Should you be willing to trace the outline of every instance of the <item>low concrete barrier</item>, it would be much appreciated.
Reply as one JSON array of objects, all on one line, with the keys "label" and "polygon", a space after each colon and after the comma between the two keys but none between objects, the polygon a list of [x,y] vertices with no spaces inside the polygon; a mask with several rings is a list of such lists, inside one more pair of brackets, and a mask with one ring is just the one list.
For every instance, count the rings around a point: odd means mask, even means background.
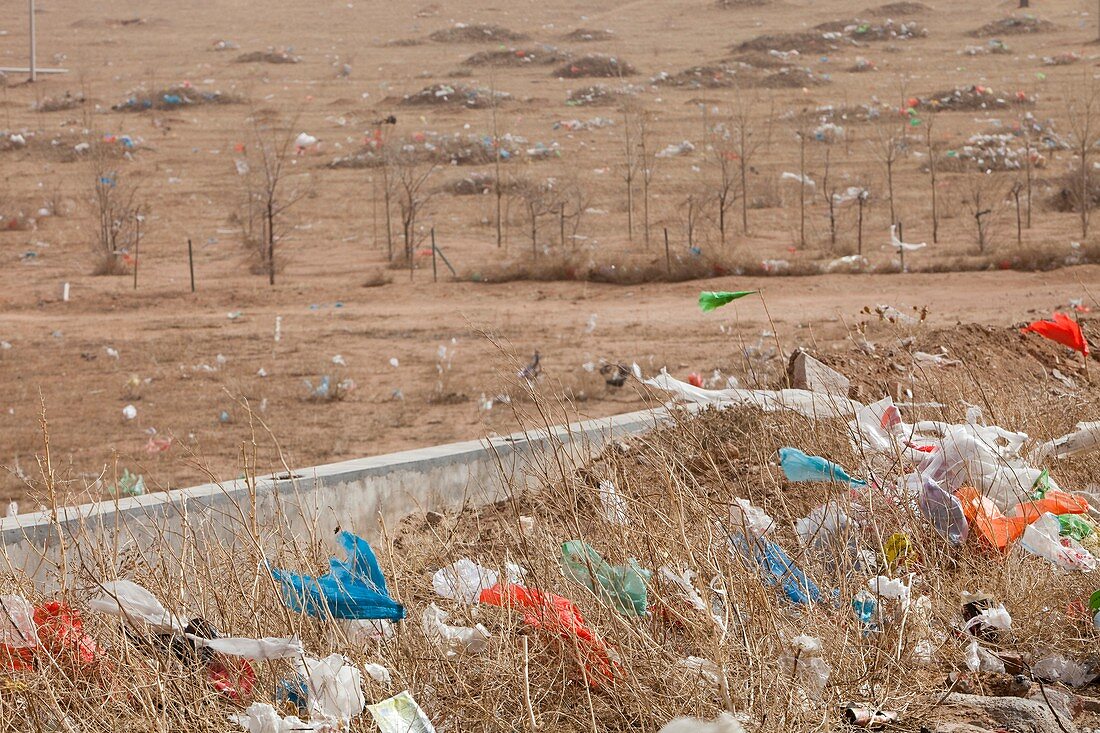
[{"label": "low concrete barrier", "polygon": [[528,487],[572,469],[617,438],[648,431],[671,416],[665,408],[659,408],[493,438],[449,444],[296,470],[292,476],[281,474],[208,485],[62,508],[1,519],[5,560],[11,570],[22,573],[47,586],[86,567],[89,548],[114,548],[115,555],[203,537],[223,543],[254,542],[275,534],[330,534],[338,528],[350,529],[368,538],[377,537],[380,520],[390,527],[415,512],[454,510],[465,505],[483,505],[505,498],[510,487]]}]

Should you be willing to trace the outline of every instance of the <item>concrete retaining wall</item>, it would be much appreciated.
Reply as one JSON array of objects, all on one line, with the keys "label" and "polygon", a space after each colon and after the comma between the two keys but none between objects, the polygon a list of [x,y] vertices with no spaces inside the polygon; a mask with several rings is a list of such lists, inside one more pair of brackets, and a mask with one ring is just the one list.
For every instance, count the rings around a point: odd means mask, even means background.
[{"label": "concrete retaining wall", "polygon": [[90,548],[113,548],[115,556],[167,545],[180,546],[199,537],[225,544],[263,542],[264,537],[301,535],[330,536],[339,526],[371,538],[378,535],[380,517],[390,528],[412,513],[490,503],[506,496],[508,485],[527,487],[571,469],[616,438],[647,431],[669,416],[663,407],[503,437],[457,443],[296,470],[294,476],[276,475],[202,486],[59,509],[56,516],[42,512],[1,519],[5,561],[10,569],[25,573],[43,585],[53,585],[62,575],[70,576],[90,563]]}]

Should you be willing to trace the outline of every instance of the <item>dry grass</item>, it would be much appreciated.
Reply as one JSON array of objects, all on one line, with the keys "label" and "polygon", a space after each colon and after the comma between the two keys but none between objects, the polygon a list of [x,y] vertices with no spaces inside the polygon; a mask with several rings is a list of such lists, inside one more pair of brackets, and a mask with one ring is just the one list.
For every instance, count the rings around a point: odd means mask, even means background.
[{"label": "dry grass", "polygon": [[612,40],[615,34],[609,30],[578,28],[563,35],[562,40],[569,42],[603,42]]},{"label": "dry grass", "polygon": [[491,66],[496,67],[519,67],[531,65],[551,65],[561,63],[569,58],[569,54],[561,51],[553,46],[538,46],[534,47],[515,48],[481,51],[467,58],[463,63],[468,66],[475,67]]},{"label": "dry grass", "polygon": [[[44,595],[16,572],[3,575],[2,588],[39,601],[59,596],[84,612],[85,629],[102,651],[93,669],[60,655],[8,679],[11,693],[0,696],[0,714],[13,730],[50,730],[41,721],[95,721],[80,730],[226,732],[225,716],[240,707],[207,686],[197,668],[85,608],[96,582],[123,576],[143,584],[173,612],[202,617],[227,634],[254,636],[299,636],[311,654],[343,653],[356,665],[379,662],[392,671],[393,683],[366,682],[366,699],[373,702],[409,688],[439,730],[513,731],[529,709],[540,729],[554,733],[655,730],[679,714],[713,717],[722,709],[742,713],[759,733],[840,728],[844,701],[900,712],[906,730],[934,723],[948,673],[961,667],[970,636],[959,632],[962,592],[985,591],[1010,611],[1014,624],[987,647],[1002,656],[1019,655],[1027,664],[1053,652],[1084,659],[1096,648],[1097,631],[1073,609],[1095,589],[1089,576],[1059,571],[1016,548],[1007,557],[991,554],[974,541],[951,548],[890,488],[904,468],[855,450],[845,421],[741,409],[674,414],[666,427],[616,444],[574,470],[562,456],[531,466],[537,489],[514,491],[499,504],[440,515],[414,514],[373,542],[393,593],[410,614],[391,640],[351,641],[342,623],[295,615],[284,609],[265,566],[320,572],[332,550],[315,525],[300,533],[244,515],[218,514],[219,534],[205,521],[184,534],[124,527],[118,545],[82,532],[79,552],[71,542],[60,589]],[[943,409],[904,409],[905,418],[962,421],[968,403],[982,405],[989,420],[1045,439],[1091,415],[1088,400],[1038,395],[1034,387],[1057,358],[1056,348],[1007,331],[976,327],[937,332],[871,320],[858,325],[880,348],[873,357],[854,349],[828,358],[877,399],[885,376],[912,391],[912,402],[941,401]],[[431,592],[431,574],[464,556],[495,569],[511,560],[526,569],[525,585],[573,599],[586,623],[613,652],[612,678],[602,678],[580,640],[525,627],[518,612],[482,604],[474,608],[440,599]],[[610,563],[688,569],[706,609],[695,608],[672,583],[656,572],[647,584],[648,615],[629,617],[561,572],[561,544],[575,538],[588,543]],[[731,521],[730,508],[738,498],[749,500],[775,518],[769,537],[834,601],[796,607],[730,544],[743,527]],[[831,458],[861,473],[872,465],[881,487],[848,492],[832,484],[787,482],[776,464],[776,451],[786,445]],[[432,602],[451,613],[454,625],[484,624],[491,636],[486,652],[453,656],[424,636],[418,621]],[[878,599],[877,632],[863,632],[848,603],[877,574],[912,579],[913,607]],[[804,547],[792,531],[795,520],[832,500],[855,521],[832,542]],[[831,672],[824,690],[807,683],[787,651],[799,634],[818,637]],[[273,701],[277,683],[291,674],[288,661],[257,663],[258,683],[242,702]],[[1066,488],[1084,487],[1100,468],[1095,455],[1052,465],[1055,478]],[[934,350],[945,338],[968,367],[913,369],[911,350]],[[534,392],[517,403],[516,416],[525,427],[557,421],[556,409]],[[761,386],[782,386],[783,359],[742,348]],[[627,524],[612,523],[602,507],[599,483],[612,480],[623,501]],[[904,533],[911,550],[900,563],[887,567],[883,547],[893,533]],[[993,359],[1006,370],[996,390],[975,381],[972,370]],[[679,665],[689,655],[715,662],[717,676],[710,681]],[[916,661],[917,644],[930,648],[930,663]],[[351,730],[370,730],[369,719],[360,718]],[[48,496],[52,479],[48,473],[38,484]],[[857,548],[879,558],[874,570]],[[994,685],[996,675],[972,683]]]}]

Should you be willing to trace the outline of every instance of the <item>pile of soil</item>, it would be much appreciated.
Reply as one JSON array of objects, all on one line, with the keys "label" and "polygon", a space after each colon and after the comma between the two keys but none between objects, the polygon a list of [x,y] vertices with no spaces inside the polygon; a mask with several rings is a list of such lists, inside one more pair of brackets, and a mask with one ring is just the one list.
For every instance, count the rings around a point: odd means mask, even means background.
[{"label": "pile of soil", "polygon": [[959,88],[937,92],[918,98],[918,107],[929,107],[943,111],[976,111],[990,109],[1033,106],[1035,102],[1034,98],[1021,91],[1013,93],[997,93],[992,88],[975,85],[967,88]]},{"label": "pile of soil", "polygon": [[[496,162],[496,150],[490,137],[468,134],[443,135],[431,133],[417,135],[395,144],[390,150],[390,160],[393,165],[402,164],[434,163],[440,165],[468,166],[487,165]],[[352,154],[334,159],[326,166],[332,169],[368,169],[381,167],[384,161],[381,152],[376,146],[369,145]],[[502,136],[499,142],[502,164],[524,153],[517,142],[508,136]],[[475,193],[478,183],[472,182],[469,187]]]},{"label": "pile of soil", "polygon": [[910,0],[905,0],[898,2],[892,2],[865,10],[863,14],[874,17],[902,17],[922,14],[932,11],[929,7],[919,2],[914,2]]},{"label": "pile of soil", "polygon": [[614,38],[613,32],[609,30],[597,30],[591,29],[579,28],[561,36],[562,40],[569,42],[598,42],[609,41]]},{"label": "pile of soil", "polygon": [[483,195],[491,192],[494,188],[495,177],[491,174],[479,172],[474,172],[466,176],[452,180],[442,186],[440,190],[455,196]]},{"label": "pile of soil", "polygon": [[443,43],[478,43],[528,40],[529,36],[527,34],[515,32],[501,26],[490,24],[457,24],[452,27],[434,32],[429,36],[430,40]]},{"label": "pile of soil", "polygon": [[131,92],[127,99],[113,106],[114,111],[138,112],[152,109],[161,110],[173,110],[187,106],[233,104],[243,103],[243,99],[239,96],[218,91],[202,91],[190,86],[175,85],[155,90],[138,89]]},{"label": "pile of soil", "polygon": [[836,40],[828,40],[821,32],[800,32],[798,33],[766,34],[755,37],[734,46],[731,50],[739,52],[750,52],[755,51],[767,53],[772,50],[776,50],[785,52],[796,51],[800,54],[817,54],[830,52],[836,50],[840,43]]},{"label": "pile of soil", "polygon": [[1057,26],[1049,21],[1030,16],[1013,16],[991,22],[973,31],[969,35],[976,37],[996,37],[1008,35],[1021,35],[1033,33],[1048,32],[1055,30]]},{"label": "pile of soil", "polygon": [[551,46],[488,50],[476,53],[464,60],[465,65],[476,67],[490,66],[497,67],[519,67],[529,65],[550,65],[563,63],[570,58],[569,54]]},{"label": "pile of soil", "polygon": [[65,111],[75,109],[83,105],[86,101],[85,95],[81,93],[74,95],[67,91],[63,96],[57,97],[46,97],[40,100],[34,107],[35,111],[40,112],[47,112]]},{"label": "pile of soil", "polygon": [[616,103],[617,99],[621,96],[621,92],[609,88],[603,85],[592,85],[569,91],[566,101],[567,106],[590,106],[611,105]]},{"label": "pile of soil", "polygon": [[901,40],[926,37],[928,33],[927,29],[913,22],[896,22],[889,19],[881,23],[876,23],[864,20],[855,19],[850,21],[833,21],[817,25],[814,29],[826,34],[839,34],[854,42],[863,42]]},{"label": "pile of soil", "polygon": [[462,84],[451,84],[437,83],[424,88],[413,94],[398,98],[387,98],[387,103],[394,103],[404,107],[444,107],[482,109],[492,107],[494,100],[498,103],[512,99],[510,94],[481,87]]},{"label": "pile of soil", "polygon": [[612,56],[600,54],[589,54],[569,62],[558,68],[553,72],[554,76],[561,78],[614,78],[633,75],[637,72],[635,67],[630,63]]},{"label": "pile of soil", "polygon": [[716,0],[715,4],[717,8],[727,10],[740,9],[754,7],[762,7],[768,5],[771,0]]},{"label": "pile of soil", "polygon": [[288,50],[284,49],[280,50],[269,49],[266,51],[256,51],[243,54],[233,60],[237,63],[257,63],[280,64],[295,64],[300,63],[301,59]]}]

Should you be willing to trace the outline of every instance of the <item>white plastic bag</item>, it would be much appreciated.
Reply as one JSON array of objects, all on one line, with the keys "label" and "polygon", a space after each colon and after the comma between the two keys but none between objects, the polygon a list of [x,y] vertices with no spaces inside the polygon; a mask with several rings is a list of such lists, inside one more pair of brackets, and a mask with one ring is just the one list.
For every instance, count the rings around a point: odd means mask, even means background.
[{"label": "white plastic bag", "polygon": [[788,652],[779,658],[779,665],[786,675],[800,682],[806,687],[819,692],[824,689],[831,674],[831,667],[823,657],[823,647],[820,639],[806,635],[799,635],[790,642]]},{"label": "white plastic bag", "polygon": [[0,644],[15,648],[32,648],[37,647],[39,643],[36,626],[33,619],[34,613],[33,605],[25,598],[19,595],[0,595]]},{"label": "white plastic bag", "polygon": [[963,631],[968,632],[972,629],[979,626],[986,626],[994,629],[1005,630],[1011,629],[1012,623],[1012,619],[1010,614],[1002,603],[996,607],[982,609],[978,614],[967,621],[963,627]]},{"label": "white plastic bag", "polygon": [[119,617],[131,623],[140,623],[150,626],[154,631],[182,633],[187,624],[187,620],[176,616],[168,611],[151,592],[134,582],[127,580],[116,580],[100,583],[102,594],[88,603],[91,610]]},{"label": "white plastic bag", "polygon": [[313,716],[346,722],[361,713],[366,705],[362,686],[362,674],[354,664],[339,654],[334,654],[320,660],[307,656],[297,659],[295,665],[299,675],[305,682],[307,706]]},{"label": "white plastic bag", "polygon": [[880,597],[890,600],[895,600],[904,601],[909,598],[910,591],[910,587],[903,581],[899,579],[892,579],[885,576],[878,576],[868,581],[868,587],[871,592]]},{"label": "white plastic bag", "polygon": [[700,678],[715,686],[720,685],[721,675],[721,671],[716,663],[708,659],[695,656],[689,656],[677,662],[677,666],[685,670],[693,676]]},{"label": "white plastic bag", "polygon": [[435,733],[435,728],[409,692],[406,690],[390,698],[367,707],[380,729],[381,733]]},{"label": "white plastic bag", "polygon": [[461,602],[470,605],[477,603],[481,592],[495,586],[499,580],[499,573],[476,563],[467,558],[462,558],[449,566],[439,570],[433,575],[432,586],[436,593],[442,597]]},{"label": "white plastic bag", "polygon": [[744,532],[755,538],[759,538],[771,530],[775,523],[769,515],[761,509],[752,505],[750,501],[742,498],[736,498],[734,504],[730,509],[730,524],[736,530]]},{"label": "white plastic bag", "polygon": [[270,638],[225,637],[209,639],[190,634],[184,635],[197,646],[209,648],[218,653],[255,660],[267,660],[289,658],[303,655],[304,651],[301,640],[296,637],[282,638]]},{"label": "white plastic bag", "polygon": [[1096,568],[1096,559],[1076,541],[1068,537],[1060,538],[1060,526],[1057,516],[1048,512],[1043,514],[1039,519],[1027,526],[1019,543],[1022,548],[1036,556],[1044,558],[1064,569],[1088,572]]},{"label": "white plastic bag", "polygon": [[974,673],[983,672],[1005,673],[1006,670],[1004,662],[982,647],[977,640],[973,640],[968,647],[966,653],[966,663],[969,670]]},{"label": "white plastic bag", "polygon": [[461,652],[470,653],[480,653],[486,650],[491,636],[487,629],[480,623],[473,627],[452,626],[445,623],[449,615],[433,603],[424,612],[422,618],[422,628],[426,638],[446,649],[446,656],[452,657]]},{"label": "white plastic bag", "polygon": [[629,525],[626,499],[618,492],[615,484],[608,480],[601,480],[598,485],[603,517],[608,523],[618,525]]},{"label": "white plastic bag", "polygon": [[707,611],[706,604],[694,586],[692,581],[696,574],[690,568],[674,569],[666,564],[659,569],[660,576],[674,585],[679,589],[684,600],[697,610]]},{"label": "white plastic bag", "polygon": [[831,501],[814,509],[808,515],[795,521],[795,531],[801,544],[805,547],[811,547],[815,549],[825,549],[832,545],[839,535],[848,529],[851,520],[845,510],[836,501]]},{"label": "white plastic bag", "polygon": [[1032,673],[1037,677],[1049,682],[1061,682],[1072,687],[1080,687],[1088,684],[1096,678],[1097,674],[1084,664],[1066,658],[1060,655],[1054,655],[1041,659],[1032,666]]},{"label": "white plastic bag", "polygon": [[229,719],[241,726],[249,733],[292,733],[302,731],[317,733],[334,733],[337,729],[335,725],[329,721],[303,722],[297,716],[281,717],[271,704],[257,702],[250,705],[243,714],[230,715]]},{"label": "white plastic bag", "polygon": [[707,721],[695,718],[685,717],[675,718],[660,729],[659,733],[745,733],[745,729],[739,720],[728,713],[722,713],[713,721]]},{"label": "white plastic bag", "polygon": [[380,684],[388,684],[392,681],[390,673],[387,668],[380,664],[374,663],[366,663],[363,668],[371,678],[376,682]]}]

